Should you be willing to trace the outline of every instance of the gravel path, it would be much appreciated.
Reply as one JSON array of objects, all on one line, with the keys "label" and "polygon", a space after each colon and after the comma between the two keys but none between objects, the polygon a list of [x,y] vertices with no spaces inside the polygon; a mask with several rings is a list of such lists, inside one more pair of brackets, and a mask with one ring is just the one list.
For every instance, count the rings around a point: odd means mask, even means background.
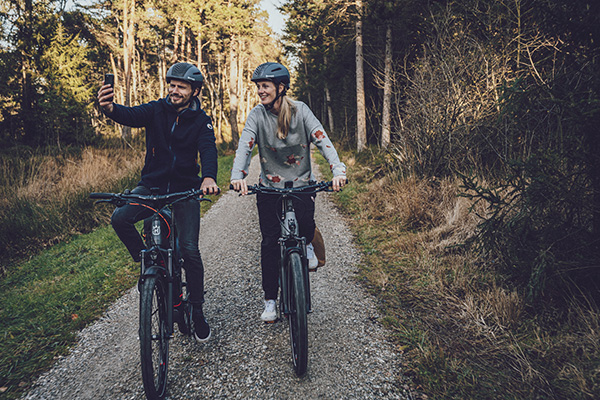
[{"label": "gravel path", "polygon": [[[373,300],[353,279],[360,256],[351,241],[351,233],[325,193],[317,197],[316,221],[324,237],[327,251],[327,265],[311,275],[311,288],[314,312],[309,315],[309,366],[307,376],[302,379],[295,377],[291,361],[287,323],[264,324],[259,318],[263,305],[259,261],[260,235],[254,196],[240,197],[231,190],[217,202],[201,220],[201,253],[205,264],[206,284],[205,313],[213,332],[210,340],[202,345],[178,333],[171,344],[168,399],[408,399],[412,398],[400,375],[401,356],[394,351],[378,321],[379,317]],[[59,360],[53,369],[41,377],[23,399],[145,399],[139,368],[139,348],[137,336],[138,312],[138,293],[133,289],[110,307],[104,317],[81,332],[79,341],[70,354]],[[257,182],[258,168],[256,158],[252,161],[250,182]]]}]

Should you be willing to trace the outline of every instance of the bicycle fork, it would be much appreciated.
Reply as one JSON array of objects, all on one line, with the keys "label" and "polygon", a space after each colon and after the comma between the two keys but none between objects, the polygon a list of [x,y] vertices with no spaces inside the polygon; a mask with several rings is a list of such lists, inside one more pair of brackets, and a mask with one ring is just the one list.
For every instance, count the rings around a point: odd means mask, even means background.
[{"label": "bicycle fork", "polygon": [[[173,295],[174,289],[173,270],[173,249],[162,250],[167,253],[167,265],[164,267],[158,264],[154,258],[158,259],[158,257],[152,257],[152,253],[157,249],[145,249],[141,251],[141,264],[140,279],[142,284],[146,276],[158,276],[166,282],[166,303],[167,323],[169,339],[174,338]],[[148,258],[153,259],[152,265],[146,267],[146,259]]]}]

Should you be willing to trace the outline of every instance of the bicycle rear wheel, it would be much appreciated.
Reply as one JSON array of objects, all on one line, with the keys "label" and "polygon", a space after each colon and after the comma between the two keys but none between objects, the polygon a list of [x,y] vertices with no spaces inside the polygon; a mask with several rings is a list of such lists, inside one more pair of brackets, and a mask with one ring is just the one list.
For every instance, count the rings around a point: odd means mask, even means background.
[{"label": "bicycle rear wheel", "polygon": [[145,277],[141,292],[140,308],[139,335],[141,353],[141,367],[143,383],[147,398],[151,400],[163,399],[166,393],[169,343],[169,333],[167,317],[167,289],[163,280],[156,277]]},{"label": "bicycle rear wheel", "polygon": [[289,324],[291,346],[294,369],[298,377],[304,376],[307,370],[308,356],[308,339],[306,289],[301,258],[298,253],[291,253],[288,258],[287,275],[287,282],[290,313],[288,320]]}]

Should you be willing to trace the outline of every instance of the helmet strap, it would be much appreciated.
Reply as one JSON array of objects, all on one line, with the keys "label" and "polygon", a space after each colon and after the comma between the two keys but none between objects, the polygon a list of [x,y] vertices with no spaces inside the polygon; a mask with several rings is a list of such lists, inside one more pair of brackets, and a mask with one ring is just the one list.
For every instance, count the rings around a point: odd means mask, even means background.
[{"label": "helmet strap", "polygon": [[276,85],[276,96],[274,100],[270,103],[264,106],[267,111],[269,111],[273,108],[275,103],[278,99],[284,95],[285,95],[287,90],[285,88],[283,91],[279,92],[279,85]]}]

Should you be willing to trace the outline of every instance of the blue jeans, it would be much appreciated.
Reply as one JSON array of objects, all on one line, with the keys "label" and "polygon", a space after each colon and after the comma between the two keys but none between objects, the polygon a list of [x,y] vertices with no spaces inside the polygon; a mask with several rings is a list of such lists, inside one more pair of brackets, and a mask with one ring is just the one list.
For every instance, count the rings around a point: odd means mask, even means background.
[{"label": "blue jeans", "polygon": [[[189,301],[197,305],[204,302],[204,269],[198,246],[199,240],[200,218],[200,203],[194,198],[179,202],[173,205],[173,216],[176,227],[181,255],[184,260],[184,267],[186,272],[187,286],[189,293]],[[140,253],[145,247],[144,243],[134,224],[139,221],[151,216],[153,212],[145,207],[133,205],[127,205],[116,208],[112,215],[111,223],[115,231],[136,262],[140,262]],[[132,192],[138,194],[151,194],[147,188],[138,185]]]}]

